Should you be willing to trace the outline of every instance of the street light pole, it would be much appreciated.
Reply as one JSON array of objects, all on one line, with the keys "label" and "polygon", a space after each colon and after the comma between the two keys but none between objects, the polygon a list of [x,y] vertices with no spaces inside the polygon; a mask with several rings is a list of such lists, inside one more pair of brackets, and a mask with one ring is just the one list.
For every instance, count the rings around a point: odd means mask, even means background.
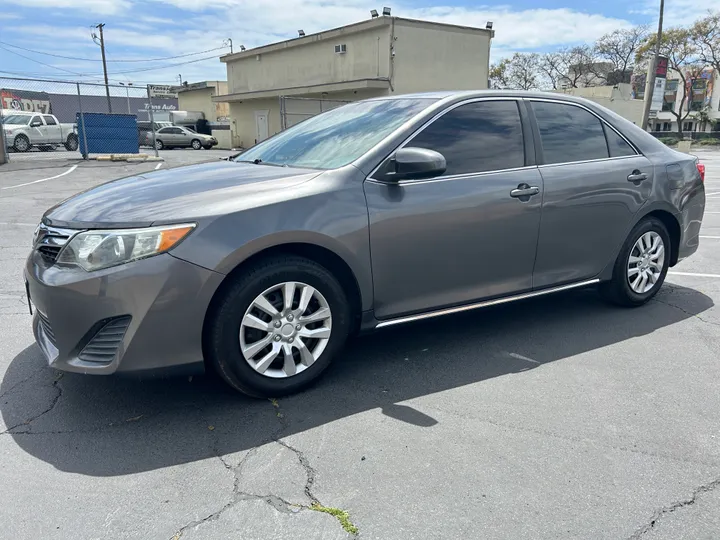
[{"label": "street light pole", "polygon": [[126,89],[127,104],[128,114],[131,114],[131,109],[129,95],[129,86],[132,86],[132,83],[127,83],[127,85],[121,82],[119,82],[120,85],[125,87]]},{"label": "street light pole", "polygon": [[652,100],[652,96],[655,84],[656,74],[656,70],[662,39],[662,34],[664,7],[664,0],[660,0],[660,9],[658,27],[656,38],[656,44],[654,54],[649,66],[646,81],[644,99],[644,107],[641,126],[643,130],[647,130]]}]

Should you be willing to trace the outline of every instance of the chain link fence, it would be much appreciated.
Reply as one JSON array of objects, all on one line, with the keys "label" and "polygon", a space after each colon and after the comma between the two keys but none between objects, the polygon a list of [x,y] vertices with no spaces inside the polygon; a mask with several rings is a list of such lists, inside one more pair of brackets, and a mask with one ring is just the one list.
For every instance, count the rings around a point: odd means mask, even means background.
[{"label": "chain link fence", "polygon": [[178,98],[151,97],[151,87],[128,84],[109,85],[81,82],[30,79],[0,77],[0,119],[3,143],[8,160],[68,157],[87,158],[100,153],[133,153],[154,151],[155,131],[172,123],[171,114],[178,110]]},{"label": "chain link fence", "polygon": [[313,116],[341,106],[351,102],[350,100],[325,99],[321,98],[307,98],[280,96],[280,109],[281,129],[283,130],[293,126]]}]

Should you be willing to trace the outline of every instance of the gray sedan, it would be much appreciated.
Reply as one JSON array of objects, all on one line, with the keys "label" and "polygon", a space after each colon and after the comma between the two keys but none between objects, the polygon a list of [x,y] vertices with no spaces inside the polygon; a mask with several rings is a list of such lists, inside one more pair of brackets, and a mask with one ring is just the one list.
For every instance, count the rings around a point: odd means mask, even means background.
[{"label": "gray sedan", "polygon": [[[154,145],[158,150],[164,149],[170,149],[176,147],[190,147],[196,150],[204,149],[209,149],[218,144],[217,139],[210,135],[200,134],[187,128],[179,126],[163,127],[155,132]],[[152,132],[148,132],[146,136],[148,145],[153,145],[153,136]]]},{"label": "gray sedan", "polygon": [[25,270],[29,297],[36,308],[33,326],[37,342],[53,368],[88,374],[173,372],[187,374],[214,368],[233,387],[252,396],[280,396],[306,387],[324,372],[352,334],[593,285],[610,301],[628,307],[640,307],[658,292],[670,267],[697,251],[705,203],[704,168],[695,157],[671,150],[636,126],[592,102],[555,94],[486,91],[385,97],[349,104],[312,118],[272,137],[231,160],[148,173],[108,183],[72,197],[44,213]]}]

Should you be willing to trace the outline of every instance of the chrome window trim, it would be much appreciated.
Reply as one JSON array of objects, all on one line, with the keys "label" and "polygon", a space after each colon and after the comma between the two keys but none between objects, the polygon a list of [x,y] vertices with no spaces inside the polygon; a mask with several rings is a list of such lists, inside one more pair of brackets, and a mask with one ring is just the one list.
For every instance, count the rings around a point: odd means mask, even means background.
[{"label": "chrome window trim", "polygon": [[620,160],[639,157],[642,154],[637,154],[629,156],[621,156],[605,158],[600,158],[588,160],[566,162],[538,165],[538,168],[546,168],[569,165],[611,161]]},{"label": "chrome window trim", "polygon": [[467,311],[520,300],[526,299],[562,291],[591,285],[599,283],[599,278],[564,285],[500,298],[478,302],[476,303],[422,313],[413,315],[380,321],[375,328],[381,328],[441,316]]},{"label": "chrome window trim", "polygon": [[425,179],[411,180],[404,180],[396,182],[387,182],[368,177],[366,180],[374,184],[383,185],[409,185],[424,184],[449,180],[471,179],[480,176],[510,172],[514,172],[524,170],[537,169],[538,165],[530,165],[526,166],[503,169],[453,175],[442,176]]},{"label": "chrome window trim", "polygon": [[[626,142],[635,153],[635,156],[642,154],[637,147],[612,125],[589,108],[581,104],[560,99],[556,100],[552,99],[538,98],[525,98],[526,101],[533,102],[537,102],[558,103],[560,104],[574,106],[585,110],[597,118],[601,123],[601,124],[610,128]],[[615,159],[629,157],[635,157],[633,156],[620,156],[614,157],[610,156],[607,158],[598,158],[601,159]],[[570,162],[554,163],[550,165],[555,165],[571,163],[580,163],[577,161],[572,161]],[[585,160],[582,162],[594,161],[598,161],[596,160]]]},{"label": "chrome window trim", "polygon": [[[517,104],[524,99],[520,97],[514,96],[499,97],[492,96],[488,97],[471,98],[454,104],[446,108],[439,112],[419,127],[387,156],[405,147],[409,143],[427,127],[441,117],[455,109],[461,106],[477,102],[490,101],[513,101]],[[473,172],[454,175],[446,175],[435,177],[425,180],[412,180],[401,182],[386,182],[372,177],[388,158],[386,157],[376,166],[366,178],[366,180],[371,180],[375,183],[385,185],[407,185],[421,183],[425,183],[428,181],[438,181],[500,172],[504,171],[525,169],[526,168],[535,168],[536,165],[486,171]],[[522,125],[522,116],[518,106],[518,114]]]}]

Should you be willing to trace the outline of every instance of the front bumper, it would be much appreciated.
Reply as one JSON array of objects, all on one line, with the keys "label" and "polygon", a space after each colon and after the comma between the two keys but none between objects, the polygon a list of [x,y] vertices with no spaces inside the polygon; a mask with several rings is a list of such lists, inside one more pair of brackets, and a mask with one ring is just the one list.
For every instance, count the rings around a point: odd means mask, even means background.
[{"label": "front bumper", "polygon": [[48,264],[34,249],[27,261],[25,272],[29,295],[36,312],[33,321],[34,335],[50,366],[63,371],[98,374],[125,373],[147,374],[166,373],[190,374],[202,372],[204,368],[202,352],[202,327],[211,298],[224,276],[171,256],[164,254],[99,271],[87,272],[79,268]]}]

